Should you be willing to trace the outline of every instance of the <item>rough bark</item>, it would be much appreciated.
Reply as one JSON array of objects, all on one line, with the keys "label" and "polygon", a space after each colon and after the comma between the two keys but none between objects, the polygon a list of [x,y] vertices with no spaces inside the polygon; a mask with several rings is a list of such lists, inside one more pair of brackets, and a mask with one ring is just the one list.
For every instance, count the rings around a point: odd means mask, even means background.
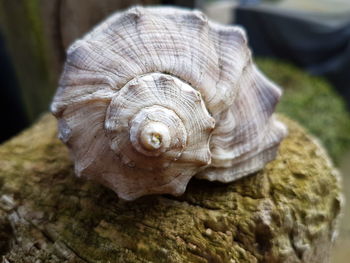
[{"label": "rough bark", "polygon": [[75,39],[80,37],[89,30],[96,24],[112,13],[136,4],[158,4],[159,0],[18,0],[14,1],[0,0],[0,22],[6,38],[7,45],[11,55],[16,73],[18,78],[23,100],[30,120],[36,118],[39,113],[46,111],[57,86],[58,78],[61,72],[62,66],[65,59],[65,50]]},{"label": "rough bark", "polygon": [[56,139],[56,121],[49,115],[44,115],[34,126],[0,147],[0,252],[3,256],[3,262],[165,262],[231,262],[327,262],[336,232],[335,228],[341,204],[338,176],[322,147],[297,124],[284,117],[279,118],[288,125],[290,134],[282,143],[276,160],[271,162],[262,171],[230,184],[222,184],[192,179],[185,194],[179,198],[165,195],[144,197],[132,202],[121,202],[115,193],[97,184],[76,178],[65,146]]}]

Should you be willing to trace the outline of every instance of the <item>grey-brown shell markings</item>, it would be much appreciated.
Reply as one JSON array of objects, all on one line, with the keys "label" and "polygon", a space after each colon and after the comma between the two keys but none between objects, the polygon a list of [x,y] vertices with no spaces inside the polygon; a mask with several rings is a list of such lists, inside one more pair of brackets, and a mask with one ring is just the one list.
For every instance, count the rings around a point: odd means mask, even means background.
[{"label": "grey-brown shell markings", "polygon": [[76,175],[96,180],[112,189],[123,199],[132,200],[144,195],[165,193],[179,195],[183,193],[190,178],[194,176],[213,181],[230,182],[260,169],[275,157],[279,143],[287,133],[283,124],[274,119],[273,113],[281,93],[280,89],[264,77],[253,63],[244,31],[240,27],[220,25],[210,21],[200,12],[174,8],[151,7],[147,8],[135,7],[123,12],[114,14],[69,48],[67,58],[58,89],[51,106],[52,111],[59,121],[59,136],[69,147],[75,162]]}]

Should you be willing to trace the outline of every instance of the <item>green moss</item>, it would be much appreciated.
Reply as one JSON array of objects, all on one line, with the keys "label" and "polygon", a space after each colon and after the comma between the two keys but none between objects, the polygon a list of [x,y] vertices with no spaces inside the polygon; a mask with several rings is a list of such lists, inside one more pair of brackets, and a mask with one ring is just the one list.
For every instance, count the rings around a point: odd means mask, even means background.
[{"label": "green moss", "polygon": [[277,111],[283,113],[299,122],[313,134],[319,138],[325,146],[336,164],[345,152],[350,149],[350,116],[346,109],[345,104],[341,97],[332,89],[331,85],[321,78],[313,77],[293,66],[276,60],[258,58],[256,61],[260,69],[271,79],[281,86],[284,90],[284,94],[277,108]]}]

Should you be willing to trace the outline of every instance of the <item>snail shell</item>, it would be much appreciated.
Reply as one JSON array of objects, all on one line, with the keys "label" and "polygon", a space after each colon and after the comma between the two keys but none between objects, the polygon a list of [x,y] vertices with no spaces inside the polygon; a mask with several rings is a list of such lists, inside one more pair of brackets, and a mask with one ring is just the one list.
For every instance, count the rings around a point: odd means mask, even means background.
[{"label": "snail shell", "polygon": [[210,21],[200,12],[174,8],[150,7],[135,7],[123,12],[114,14],[81,39],[76,41],[67,51],[67,58],[58,88],[50,109],[58,120],[60,139],[69,147],[75,162],[76,174],[99,182],[114,190],[122,199],[131,200],[144,195],[167,193],[178,196],[183,193],[190,178],[194,176],[212,181],[230,182],[260,169],[275,157],[279,143],[286,134],[286,128],[272,116],[282,91],[262,75],[253,63],[244,31],[240,27],[220,25]]}]

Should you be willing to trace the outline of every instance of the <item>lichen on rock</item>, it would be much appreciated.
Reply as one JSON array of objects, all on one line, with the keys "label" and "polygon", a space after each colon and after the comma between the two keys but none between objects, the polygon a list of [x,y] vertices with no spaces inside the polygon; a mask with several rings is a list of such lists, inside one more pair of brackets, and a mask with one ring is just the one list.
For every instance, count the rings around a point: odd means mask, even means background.
[{"label": "lichen on rock", "polygon": [[79,179],[74,176],[73,166],[65,146],[58,140],[55,119],[49,115],[44,115],[35,125],[0,147],[0,253],[7,262],[163,262],[171,263],[190,262],[327,262],[336,231],[336,224],[341,205],[339,178],[322,146],[296,123],[283,116],[278,117],[289,127],[289,135],[281,144],[277,158],[259,172],[230,184],[216,183],[192,179],[184,195],[177,197],[165,195],[146,196],[133,202],[122,202],[111,190],[92,182]]}]

